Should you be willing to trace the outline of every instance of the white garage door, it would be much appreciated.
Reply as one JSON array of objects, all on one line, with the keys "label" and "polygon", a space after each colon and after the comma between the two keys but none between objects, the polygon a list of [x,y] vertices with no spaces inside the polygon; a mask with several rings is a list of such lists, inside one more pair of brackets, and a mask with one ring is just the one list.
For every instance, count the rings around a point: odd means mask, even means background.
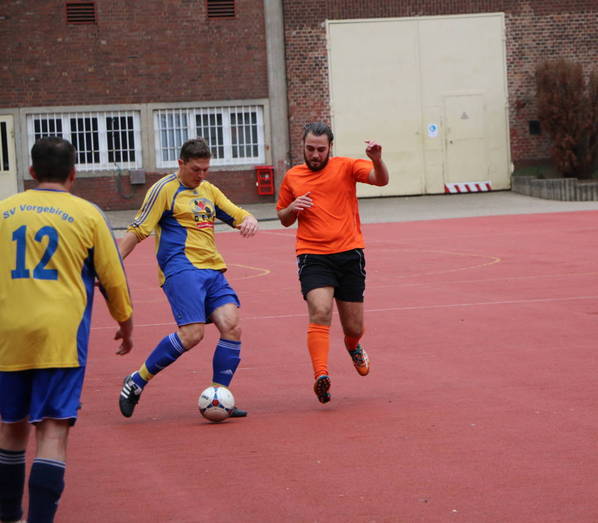
[{"label": "white garage door", "polygon": [[460,16],[340,21],[328,21],[328,34],[331,114],[335,139],[334,155],[364,157],[363,140],[372,138],[384,146],[384,158],[391,172],[391,183],[383,188],[360,185],[358,195],[370,196],[443,193],[448,183],[488,181],[493,189],[505,189],[510,187],[510,168],[504,38],[504,18],[502,14]]}]

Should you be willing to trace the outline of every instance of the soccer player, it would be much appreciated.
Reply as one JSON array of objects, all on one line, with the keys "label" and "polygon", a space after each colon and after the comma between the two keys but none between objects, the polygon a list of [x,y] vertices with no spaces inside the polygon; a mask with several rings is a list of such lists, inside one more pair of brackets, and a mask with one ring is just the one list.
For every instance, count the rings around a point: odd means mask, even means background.
[{"label": "soccer player", "polygon": [[[138,370],[125,377],[119,400],[120,411],[126,418],[131,416],[144,388],[153,377],[201,341],[207,323],[213,322],[221,335],[213,356],[213,384],[228,387],[240,361],[241,334],[238,297],[223,275],[226,265],[215,244],[214,222],[217,218],[238,229],[242,237],[252,237],[257,231],[257,220],[248,212],[232,203],[217,187],[206,181],[211,157],[210,148],[202,137],[186,141],[181,147],[178,171],[162,178],[149,189],[141,208],[119,244],[123,258],[129,255],[136,245],[155,231],[160,283],[169,301],[178,329],[160,341]],[[231,417],[245,417],[246,411],[235,408]]]},{"label": "soccer player", "polygon": [[364,376],[369,373],[369,357],[359,342],[364,332],[363,311],[363,299],[365,287],[365,272],[364,243],[361,231],[356,192],[356,181],[381,186],[388,184],[389,173],[382,159],[382,147],[374,141],[366,141],[365,153],[371,160],[331,157],[333,133],[327,125],[316,122],[305,125],[303,137],[303,151],[305,163],[291,168],[286,174],[281,185],[277,207],[278,216],[283,226],[287,227],[298,221],[296,244],[298,271],[302,294],[307,303],[309,322],[307,333],[307,344],[314,372],[314,392],[321,403],[329,403],[331,382],[328,369],[329,335],[333,304],[335,300],[344,334],[344,342],[358,374]]},{"label": "soccer player", "polygon": [[114,339],[122,340],[116,354],[123,355],[132,349],[132,308],[124,270],[115,241],[101,211],[92,204],[69,193],[75,178],[75,149],[69,142],[60,138],[44,138],[37,141],[31,150],[32,162],[30,173],[38,183],[36,188],[12,196],[0,202],[0,361],[0,522],[20,521],[25,478],[25,452],[32,423],[35,427],[37,446],[29,477],[29,523],[45,523],[53,521],[59,499],[63,490],[68,432],[77,419],[87,357],[95,280],[97,276],[112,316],[120,324]]}]

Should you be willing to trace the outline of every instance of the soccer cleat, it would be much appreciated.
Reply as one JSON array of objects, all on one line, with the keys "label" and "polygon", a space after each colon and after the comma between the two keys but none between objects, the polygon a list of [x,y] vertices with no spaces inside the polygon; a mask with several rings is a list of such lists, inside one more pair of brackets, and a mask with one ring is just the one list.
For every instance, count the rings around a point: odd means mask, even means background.
[{"label": "soccer cleat", "polygon": [[120,410],[123,416],[127,417],[131,417],[136,405],[138,402],[143,389],[136,384],[132,379],[132,375],[129,375],[124,378],[122,390],[120,391],[119,404]]},{"label": "soccer cleat", "polygon": [[331,396],[329,392],[330,387],[331,383],[330,379],[328,375],[320,375],[316,380],[314,384],[314,391],[318,399],[322,403],[326,403],[331,400]]},{"label": "soccer cleat", "polygon": [[361,345],[357,345],[356,349],[352,351],[348,351],[352,359],[355,368],[360,375],[365,376],[369,373],[370,367],[368,354],[365,350]]},{"label": "soccer cleat", "polygon": [[248,414],[248,412],[244,410],[240,409],[238,409],[235,405],[232,410],[230,416],[231,418],[235,418],[246,417]]}]

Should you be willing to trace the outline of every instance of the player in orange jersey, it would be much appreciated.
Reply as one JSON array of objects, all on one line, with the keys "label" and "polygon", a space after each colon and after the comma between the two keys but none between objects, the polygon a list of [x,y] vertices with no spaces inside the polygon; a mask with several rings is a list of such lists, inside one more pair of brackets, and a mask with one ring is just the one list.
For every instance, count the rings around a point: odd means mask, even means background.
[{"label": "player in orange jersey", "polygon": [[328,369],[329,333],[334,298],[344,332],[344,341],[358,374],[366,376],[370,368],[368,355],[359,342],[364,332],[363,311],[363,298],[365,287],[365,261],[356,190],[356,182],[382,186],[387,185],[389,178],[388,170],[382,159],[382,147],[374,141],[366,140],[365,152],[369,160],[330,156],[334,135],[327,125],[317,122],[305,125],[303,139],[304,164],[293,167],[286,174],[281,185],[277,208],[279,220],[286,227],[298,221],[296,249],[301,290],[308,307],[309,319],[307,342],[315,376],[314,391],[322,404],[330,401],[330,379]]}]

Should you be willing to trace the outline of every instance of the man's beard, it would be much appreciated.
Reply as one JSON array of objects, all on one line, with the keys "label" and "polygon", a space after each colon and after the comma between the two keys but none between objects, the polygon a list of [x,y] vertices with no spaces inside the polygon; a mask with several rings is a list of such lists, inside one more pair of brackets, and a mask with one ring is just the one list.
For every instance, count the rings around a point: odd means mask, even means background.
[{"label": "man's beard", "polygon": [[315,172],[319,171],[325,168],[329,160],[330,152],[328,153],[326,157],[318,166],[314,167],[310,161],[308,160],[307,156],[304,151],[304,160],[309,169]]}]

